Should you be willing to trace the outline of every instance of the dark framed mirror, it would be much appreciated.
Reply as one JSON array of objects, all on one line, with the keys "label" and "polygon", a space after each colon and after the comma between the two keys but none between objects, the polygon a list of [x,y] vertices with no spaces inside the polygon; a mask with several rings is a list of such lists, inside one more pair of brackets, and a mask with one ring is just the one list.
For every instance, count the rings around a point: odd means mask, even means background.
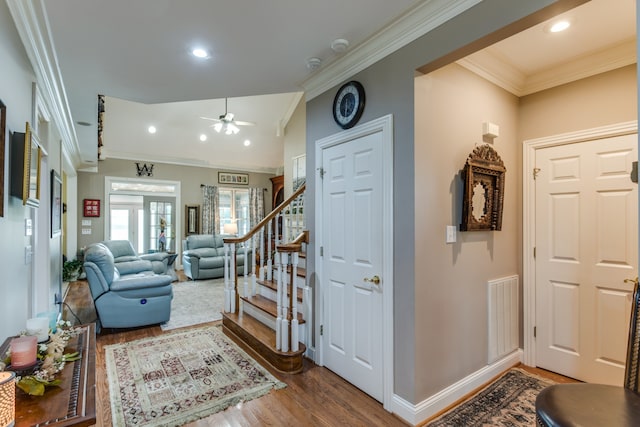
[{"label": "dark framed mirror", "polygon": [[475,148],[468,158],[462,172],[462,178],[464,183],[462,220],[460,226],[461,231],[501,230],[504,194],[504,186],[506,169],[498,153],[488,143]]}]

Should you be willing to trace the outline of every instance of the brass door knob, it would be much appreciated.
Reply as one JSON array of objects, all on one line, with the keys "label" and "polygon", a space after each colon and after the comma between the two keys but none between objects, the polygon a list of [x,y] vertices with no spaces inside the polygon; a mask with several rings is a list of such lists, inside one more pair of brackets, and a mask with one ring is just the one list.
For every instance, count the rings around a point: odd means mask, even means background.
[{"label": "brass door knob", "polygon": [[380,279],[378,275],[376,275],[371,278],[366,278],[366,276],[363,280],[366,282],[372,283],[376,285],[379,285],[381,280]]},{"label": "brass door knob", "polygon": [[638,284],[638,277],[634,278],[636,279],[624,279],[624,282],[627,283],[631,283]]}]

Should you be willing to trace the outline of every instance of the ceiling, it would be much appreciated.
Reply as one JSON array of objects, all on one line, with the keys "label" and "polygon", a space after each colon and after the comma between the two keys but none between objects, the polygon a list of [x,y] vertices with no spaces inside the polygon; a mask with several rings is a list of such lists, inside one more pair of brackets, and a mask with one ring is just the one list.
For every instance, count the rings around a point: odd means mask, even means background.
[{"label": "ceiling", "polygon": [[[107,158],[122,158],[237,169],[274,172],[282,165],[284,129],[302,95],[303,83],[328,65],[347,60],[353,50],[365,44],[400,17],[407,15],[429,1],[399,0],[325,0],[321,2],[287,0],[215,2],[208,0],[44,0],[47,19],[78,139],[81,159],[85,166],[96,165],[97,93],[106,95],[103,155]],[[459,62],[519,96],[619,66],[635,62],[635,0],[594,0],[566,13],[573,25],[566,33],[549,34],[541,24]],[[238,120],[254,122],[256,126],[242,127],[237,136],[218,135],[201,116],[216,118],[225,112],[224,97],[229,97],[228,108]],[[332,40],[346,38],[351,44],[345,53],[336,53],[330,48]],[[207,49],[211,56],[203,60],[193,57],[189,50],[197,46]],[[307,60],[313,57],[323,60],[318,70],[307,69]],[[455,3],[471,7],[477,0],[460,0]],[[158,129],[152,136],[146,130],[150,124]],[[204,143],[198,139],[203,132],[209,138]],[[252,142],[247,148],[242,144],[246,138]]]}]

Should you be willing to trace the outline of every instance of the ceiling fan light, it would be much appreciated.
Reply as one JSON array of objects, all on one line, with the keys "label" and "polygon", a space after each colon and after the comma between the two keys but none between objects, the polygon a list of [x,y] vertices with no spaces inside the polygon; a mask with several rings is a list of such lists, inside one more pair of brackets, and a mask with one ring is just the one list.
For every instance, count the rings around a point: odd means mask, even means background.
[{"label": "ceiling fan light", "polygon": [[219,133],[222,131],[223,127],[223,123],[216,123],[214,126],[214,130]]},{"label": "ceiling fan light", "polygon": [[239,128],[232,123],[228,122],[230,123],[226,123],[226,132],[225,132],[227,135],[236,134],[239,132]]}]

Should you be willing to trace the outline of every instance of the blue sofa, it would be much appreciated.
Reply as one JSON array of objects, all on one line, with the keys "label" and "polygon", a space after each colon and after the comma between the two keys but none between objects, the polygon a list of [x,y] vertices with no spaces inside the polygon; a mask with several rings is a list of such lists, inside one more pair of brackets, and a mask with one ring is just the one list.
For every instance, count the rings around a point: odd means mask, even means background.
[{"label": "blue sofa", "polygon": [[[223,239],[227,236],[217,235],[201,235],[189,235],[183,242],[183,266],[185,275],[192,280],[218,278],[224,277],[224,244]],[[237,274],[244,274],[245,257],[243,247],[236,250],[237,255],[236,270]],[[251,251],[249,252],[249,267],[252,257]]]},{"label": "blue sofa", "polygon": [[116,263],[112,251],[103,243],[97,243],[89,246],[84,253],[84,267],[99,321],[98,326],[113,328],[128,328],[163,323],[170,319],[172,292],[172,276],[154,273],[151,261],[142,259],[138,257],[129,258]]}]

